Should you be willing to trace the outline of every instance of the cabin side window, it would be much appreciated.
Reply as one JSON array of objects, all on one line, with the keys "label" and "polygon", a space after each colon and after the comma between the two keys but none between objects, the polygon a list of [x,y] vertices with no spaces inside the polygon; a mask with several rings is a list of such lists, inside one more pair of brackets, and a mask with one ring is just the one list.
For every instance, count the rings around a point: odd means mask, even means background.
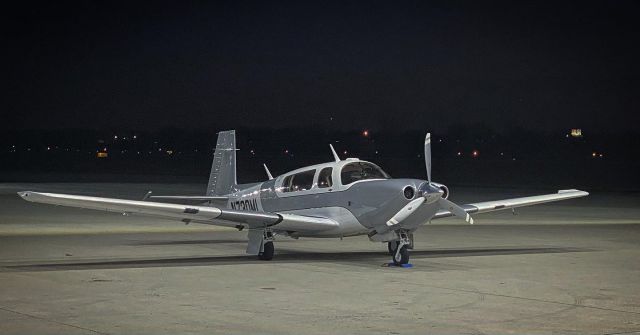
[{"label": "cabin side window", "polygon": [[318,181],[318,186],[319,188],[323,188],[332,187],[332,168],[330,167],[326,167],[321,170],[319,174]]},{"label": "cabin side window", "polygon": [[291,190],[291,182],[293,178],[293,175],[289,175],[291,176],[286,176],[283,181],[281,189],[282,192],[290,192]]},{"label": "cabin side window", "polygon": [[282,188],[282,192],[292,192],[308,190],[312,188],[315,173],[316,169],[313,169],[285,177],[283,181]]}]

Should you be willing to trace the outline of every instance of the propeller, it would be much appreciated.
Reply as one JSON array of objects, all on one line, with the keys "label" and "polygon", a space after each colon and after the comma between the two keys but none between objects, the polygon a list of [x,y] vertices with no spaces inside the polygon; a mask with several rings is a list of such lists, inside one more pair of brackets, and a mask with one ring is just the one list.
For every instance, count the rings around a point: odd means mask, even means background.
[{"label": "propeller", "polygon": [[473,224],[474,222],[473,218],[461,207],[454,203],[448,200],[443,198],[439,198],[437,201],[441,208],[447,210],[456,216],[464,220],[469,224]]},{"label": "propeller", "polygon": [[386,222],[386,225],[390,227],[399,224],[408,217],[424,203],[428,201],[430,203],[437,202],[440,208],[447,210],[455,216],[456,216],[473,225],[474,221],[473,218],[460,206],[442,197],[443,192],[435,185],[431,182],[431,134],[427,132],[425,139],[424,146],[425,162],[428,180],[428,185],[421,186],[420,190],[422,195],[411,201]]},{"label": "propeller", "polygon": [[424,155],[426,168],[427,172],[428,182],[431,186],[432,179],[431,181],[431,134],[427,133],[425,138],[424,147]]},{"label": "propeller", "polygon": [[[462,219],[471,224],[474,223],[473,219],[463,208],[456,204],[444,198],[440,197],[437,201],[441,208],[447,210],[456,216]],[[428,182],[430,186],[432,185],[431,176],[431,134],[427,133],[425,138],[424,147],[425,166],[426,166]]]},{"label": "propeller", "polygon": [[399,211],[390,219],[386,222],[387,226],[392,226],[397,224],[401,222],[413,213],[418,208],[427,200],[423,197],[418,197],[413,200],[406,205]]}]

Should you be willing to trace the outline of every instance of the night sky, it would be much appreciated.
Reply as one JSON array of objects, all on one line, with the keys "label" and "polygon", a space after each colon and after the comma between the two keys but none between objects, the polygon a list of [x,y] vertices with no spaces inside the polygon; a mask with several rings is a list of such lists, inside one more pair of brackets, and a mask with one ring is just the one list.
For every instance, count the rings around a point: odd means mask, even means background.
[{"label": "night sky", "polygon": [[455,125],[485,124],[502,130],[517,127],[541,130],[577,127],[607,131],[634,130],[639,120],[640,1],[566,2],[514,1],[378,2],[212,2],[92,2],[56,2],[40,3],[30,2],[3,8],[3,69],[2,129],[62,128],[97,128],[154,130],[169,126],[181,128],[212,128],[312,126],[345,129],[442,129]]}]

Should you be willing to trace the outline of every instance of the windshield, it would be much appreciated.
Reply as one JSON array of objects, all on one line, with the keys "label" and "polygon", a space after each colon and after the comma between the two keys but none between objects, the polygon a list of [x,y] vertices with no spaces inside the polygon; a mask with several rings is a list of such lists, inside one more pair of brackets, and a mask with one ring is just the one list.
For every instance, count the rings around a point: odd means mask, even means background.
[{"label": "windshield", "polygon": [[364,162],[354,162],[346,165],[342,168],[341,175],[341,181],[343,185],[347,185],[360,180],[375,179],[388,179],[391,177],[381,169],[375,165],[370,163]]}]

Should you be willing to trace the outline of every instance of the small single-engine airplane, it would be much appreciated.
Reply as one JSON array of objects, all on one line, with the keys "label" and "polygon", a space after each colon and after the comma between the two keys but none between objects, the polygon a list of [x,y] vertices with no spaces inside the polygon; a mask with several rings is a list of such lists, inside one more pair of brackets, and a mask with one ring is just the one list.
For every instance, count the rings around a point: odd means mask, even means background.
[{"label": "small single-engine airplane", "polygon": [[[141,201],[85,196],[24,191],[17,193],[27,201],[131,214],[146,215],[166,219],[230,227],[248,230],[247,254],[258,255],[261,260],[272,260],[274,253],[274,236],[343,238],[347,236],[366,235],[373,242],[386,242],[394,263],[398,265],[409,263],[409,249],[413,249],[413,231],[435,219],[456,216],[471,224],[474,220],[470,215],[586,196],[588,192],[572,189],[550,194],[468,204],[460,206],[448,200],[449,190],[445,185],[431,181],[431,146],[430,134],[426,135],[424,145],[427,179],[393,179],[375,164],[355,158],[341,160],[330,144],[335,161],[301,168],[273,178],[265,164],[268,181],[250,184],[238,184],[236,177],[236,151],[235,130],[219,132],[206,196],[151,196],[149,192]],[[199,203],[199,205],[184,204],[184,202]]]}]

